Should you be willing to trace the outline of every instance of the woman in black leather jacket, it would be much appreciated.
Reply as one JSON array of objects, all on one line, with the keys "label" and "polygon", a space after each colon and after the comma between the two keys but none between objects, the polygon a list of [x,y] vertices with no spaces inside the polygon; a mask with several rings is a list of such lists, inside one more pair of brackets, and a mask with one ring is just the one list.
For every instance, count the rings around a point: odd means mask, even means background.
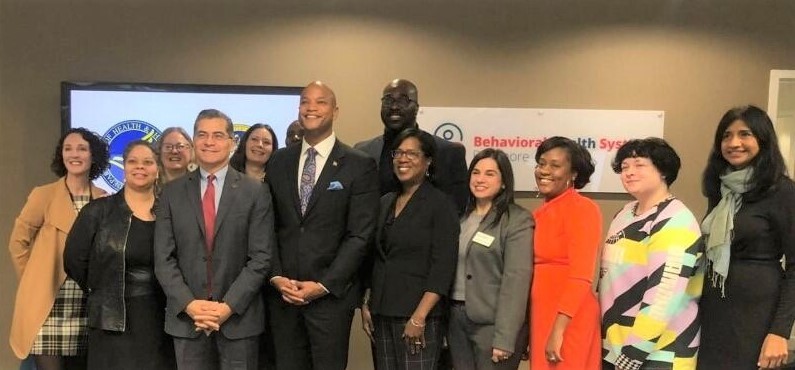
[{"label": "woman in black leather jacket", "polygon": [[175,369],[173,343],[163,330],[165,301],[163,293],[154,275],[152,258],[154,229],[155,184],[158,174],[156,155],[149,143],[135,140],[127,146],[123,155],[125,187],[114,195],[94,201],[80,213],[67,239],[64,255],[65,272],[86,292],[89,321],[88,369]]}]

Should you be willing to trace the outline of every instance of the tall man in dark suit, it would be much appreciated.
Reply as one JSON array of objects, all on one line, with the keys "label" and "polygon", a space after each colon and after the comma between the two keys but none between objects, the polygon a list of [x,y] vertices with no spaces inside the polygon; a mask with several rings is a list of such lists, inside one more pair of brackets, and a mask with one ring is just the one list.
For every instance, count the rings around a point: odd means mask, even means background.
[{"label": "tall man in dark suit", "polygon": [[[393,173],[392,159],[391,152],[394,138],[404,129],[412,127],[419,128],[416,118],[419,110],[419,104],[417,87],[410,81],[402,79],[394,79],[384,88],[381,99],[381,119],[384,126],[384,134],[363,142],[357,143],[354,147],[365,152],[378,161],[379,182],[381,195],[400,191],[400,184]],[[454,202],[459,214],[463,214],[469,197],[468,176],[465,148],[461,144],[448,141],[433,135],[436,144],[435,173],[432,180],[437,188],[449,195]],[[372,330],[369,311],[365,307],[362,311],[363,324],[366,331]],[[445,350],[441,357],[439,369],[449,369],[449,351]],[[369,300],[369,292],[365,292],[365,302]],[[367,274],[368,269],[364,268],[361,273]]]},{"label": "tall man in dark suit", "polygon": [[229,157],[234,145],[232,120],[220,111],[209,109],[199,113],[194,125],[195,156],[199,169],[167,184],[159,199],[155,236],[155,273],[167,297],[165,331],[174,337],[174,345],[179,369],[257,369],[258,351],[258,336],[264,329],[264,304],[261,293],[270,265],[273,236],[273,215],[269,190],[261,183],[247,177],[228,166]]},{"label": "tall man in dark suit", "polygon": [[267,169],[271,191],[274,195],[275,225],[278,240],[270,282],[276,290],[268,299],[276,353],[277,370],[346,369],[348,346],[352,318],[361,293],[357,272],[365,255],[374,231],[379,204],[378,182],[375,161],[364,154],[338,141],[333,133],[333,122],[338,113],[335,95],[328,86],[320,82],[313,82],[302,91],[299,109],[299,120],[304,129],[303,142],[274,152]]},{"label": "tall man in dark suit", "polygon": [[[404,129],[418,126],[416,119],[419,108],[418,93],[416,86],[410,81],[402,79],[395,79],[384,88],[381,100],[381,119],[384,126],[384,134],[369,140],[357,143],[354,147],[365,152],[378,161],[380,191],[382,195],[391,192],[400,191],[400,185],[393,173],[391,151],[394,138]],[[452,197],[456,204],[459,214],[462,214],[467,202],[469,191],[465,148],[461,144],[449,142],[434,135],[437,151],[435,161],[436,172],[433,181],[435,186]]]}]

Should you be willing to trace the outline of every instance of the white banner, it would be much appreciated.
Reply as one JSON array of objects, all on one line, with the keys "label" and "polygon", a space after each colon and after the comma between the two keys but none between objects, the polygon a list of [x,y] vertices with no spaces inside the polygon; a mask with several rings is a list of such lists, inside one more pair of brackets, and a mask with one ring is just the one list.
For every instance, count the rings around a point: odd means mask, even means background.
[{"label": "white banner", "polygon": [[513,165],[516,191],[537,191],[534,175],[536,149],[545,138],[556,136],[565,136],[580,143],[591,152],[596,168],[590,182],[582,191],[591,192],[625,193],[618,176],[612,171],[611,164],[617,149],[626,141],[634,138],[663,137],[664,123],[664,111],[600,110],[498,108],[423,107],[416,118],[423,129],[448,140],[461,143],[466,147],[468,163],[479,150],[490,147],[500,149],[507,153]]}]

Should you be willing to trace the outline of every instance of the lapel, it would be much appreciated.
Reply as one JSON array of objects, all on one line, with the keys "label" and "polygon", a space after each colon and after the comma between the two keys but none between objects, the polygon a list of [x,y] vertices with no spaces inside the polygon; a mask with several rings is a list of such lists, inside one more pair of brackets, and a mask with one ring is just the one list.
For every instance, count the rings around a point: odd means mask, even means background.
[{"label": "lapel", "polygon": [[67,188],[65,182],[65,178],[61,178],[54,187],[54,192],[49,209],[49,214],[52,225],[58,229],[65,233],[69,232],[76,218],[76,214]]},{"label": "lapel", "polygon": [[[66,233],[70,231],[77,215],[74,211],[74,205],[72,204],[68,189],[65,184],[65,178],[61,177],[54,188],[54,192],[50,207],[51,224],[58,229]],[[90,186],[92,195],[91,199],[97,199],[105,195],[101,189],[91,184]]]},{"label": "lapel", "polygon": [[298,144],[299,145],[293,145],[286,148],[285,152],[287,168],[285,169],[288,173],[288,175],[281,178],[288,180],[287,181],[288,196],[292,197],[293,210],[298,217],[298,219],[301,219],[300,204],[300,198],[298,186],[299,177],[298,176],[299,169],[298,168],[301,155],[302,155],[301,150],[302,145]]},{"label": "lapel", "polygon": [[[308,215],[320,196],[327,191],[328,186],[331,180],[335,176],[338,171],[344,164],[344,151],[339,141],[337,140],[334,145],[324,166],[319,177],[314,186],[307,207],[305,215]],[[297,187],[297,177],[292,185]],[[300,200],[297,203],[300,215]]]},{"label": "lapel", "polygon": [[384,260],[386,257],[386,253],[385,246],[382,242],[383,231],[386,221],[389,216],[389,212],[393,209],[392,205],[394,204],[397,194],[393,192],[385,195],[382,201],[379,213],[380,215],[378,219],[378,227],[376,233],[376,243],[377,249]]},{"label": "lapel", "polygon": [[373,144],[371,147],[371,151],[369,154],[376,160],[377,169],[380,165],[381,154],[383,149],[384,143],[384,139],[383,135],[373,138]]},{"label": "lapel", "polygon": [[230,167],[228,167],[221,196],[216,214],[214,235],[217,237],[219,229],[230,209],[235,203],[237,197],[241,179],[243,175]]},{"label": "lapel", "polygon": [[187,178],[185,182],[186,189],[185,194],[187,194],[189,202],[194,212],[192,212],[195,216],[200,229],[203,236],[206,236],[205,226],[203,217],[202,200],[200,182],[200,171],[197,169],[185,175]]},{"label": "lapel", "polygon": [[[427,208],[428,203],[424,200],[427,198],[428,191],[430,191],[432,185],[430,185],[428,181],[424,181],[411,197],[399,215],[395,219],[392,227],[395,228],[395,225],[399,224],[404,228],[410,229],[414,227],[415,213],[422,212]],[[391,249],[388,251],[384,250],[384,254],[386,255],[394,251]],[[386,207],[388,212],[393,207]],[[384,214],[384,221],[388,215]],[[395,198],[398,193],[389,193],[391,194],[395,194]]]},{"label": "lapel", "polygon": [[[494,212],[489,211],[485,217],[480,223],[473,237],[469,240],[466,252],[466,256],[468,257],[469,253],[472,249],[475,243],[473,240],[475,235],[479,232],[483,232],[490,228],[491,228],[491,224],[496,216]],[[502,223],[507,215],[507,211],[503,216],[503,220],[499,221]],[[501,237],[498,235],[494,235],[488,234],[495,237],[495,242],[497,237]],[[494,230],[499,230],[499,223]],[[494,242],[492,242],[492,247],[494,247]]]}]

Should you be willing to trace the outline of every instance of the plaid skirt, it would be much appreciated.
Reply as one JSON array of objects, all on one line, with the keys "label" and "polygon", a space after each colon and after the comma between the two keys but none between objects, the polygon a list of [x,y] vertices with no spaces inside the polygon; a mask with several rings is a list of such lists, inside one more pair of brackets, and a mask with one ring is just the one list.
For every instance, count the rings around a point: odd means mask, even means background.
[{"label": "plaid skirt", "polygon": [[46,355],[77,356],[86,354],[88,333],[87,328],[87,314],[85,304],[85,298],[83,292],[74,280],[67,278],[57,294],[52,310],[38,333],[30,353],[34,355]]}]

